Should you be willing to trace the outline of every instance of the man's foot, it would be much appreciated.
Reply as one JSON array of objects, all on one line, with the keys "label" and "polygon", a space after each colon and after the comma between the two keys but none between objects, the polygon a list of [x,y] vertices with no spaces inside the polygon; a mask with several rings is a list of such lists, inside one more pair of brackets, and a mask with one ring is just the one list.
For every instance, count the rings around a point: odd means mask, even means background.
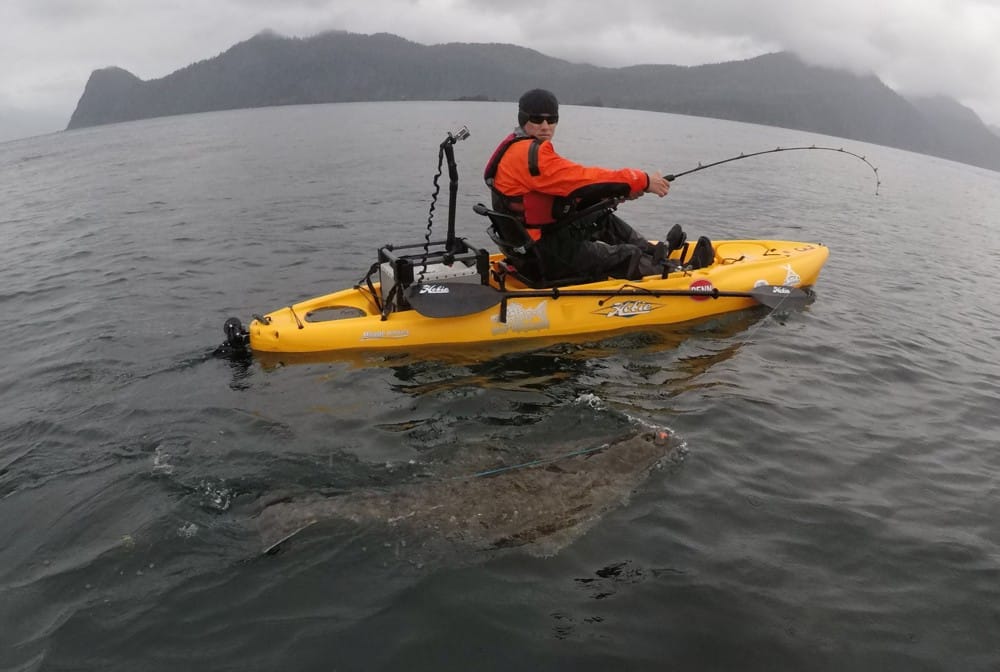
[{"label": "man's foot", "polygon": [[666,238],[667,254],[682,247],[686,241],[686,235],[679,224],[674,224],[667,234]]},{"label": "man's foot", "polygon": [[700,236],[694,248],[689,264],[691,268],[695,269],[708,267],[714,263],[715,257],[714,249],[709,238],[705,236]]}]

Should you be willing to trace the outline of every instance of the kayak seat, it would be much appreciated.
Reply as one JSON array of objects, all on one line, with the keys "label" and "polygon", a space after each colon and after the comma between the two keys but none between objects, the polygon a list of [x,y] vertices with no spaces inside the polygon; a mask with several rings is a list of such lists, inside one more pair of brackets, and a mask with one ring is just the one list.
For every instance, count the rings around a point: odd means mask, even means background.
[{"label": "kayak seat", "polygon": [[554,277],[547,274],[543,257],[521,221],[517,217],[490,209],[480,203],[473,207],[473,211],[491,220],[486,232],[506,258],[506,263],[501,266],[504,272],[514,277],[528,287],[539,288],[570,285],[594,281],[593,277]]}]

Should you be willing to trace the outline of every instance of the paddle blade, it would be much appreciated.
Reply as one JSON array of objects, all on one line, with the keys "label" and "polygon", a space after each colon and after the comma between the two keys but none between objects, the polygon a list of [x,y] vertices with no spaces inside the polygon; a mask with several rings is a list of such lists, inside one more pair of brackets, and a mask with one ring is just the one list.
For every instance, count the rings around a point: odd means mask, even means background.
[{"label": "paddle blade", "polygon": [[800,309],[807,305],[812,299],[812,295],[802,289],[784,286],[764,285],[753,289],[749,293],[752,298],[763,305],[772,309],[778,309],[790,311]]},{"label": "paddle blade", "polygon": [[415,311],[424,316],[435,318],[456,317],[478,313],[500,303],[504,295],[490,286],[466,283],[421,283],[412,285],[405,290],[406,298]]}]

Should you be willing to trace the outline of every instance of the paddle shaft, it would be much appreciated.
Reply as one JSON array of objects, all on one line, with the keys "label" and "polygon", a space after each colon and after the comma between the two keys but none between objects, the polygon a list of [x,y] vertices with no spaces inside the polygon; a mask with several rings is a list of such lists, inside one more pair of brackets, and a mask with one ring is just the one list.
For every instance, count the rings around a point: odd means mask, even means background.
[{"label": "paddle shaft", "polygon": [[555,287],[551,290],[536,290],[520,292],[504,293],[501,298],[501,307],[500,322],[506,322],[506,310],[507,300],[511,298],[534,298],[551,297],[555,299],[574,296],[600,296],[607,297],[597,302],[600,307],[606,302],[623,296],[656,298],[667,297],[688,297],[695,298],[702,297],[715,299],[724,298],[745,298],[752,299],[770,308],[776,308],[783,303],[790,301],[795,304],[808,299],[808,295],[801,289],[778,286],[763,286],[751,292],[721,290],[714,288],[708,291],[696,290],[650,290],[635,288],[631,291],[620,290],[612,293],[600,290],[559,290]]},{"label": "paddle shaft", "polygon": [[506,322],[507,301],[512,298],[552,298],[596,296],[602,297],[598,305],[622,297],[660,298],[664,297],[747,298],[773,309],[783,305],[790,308],[804,305],[811,298],[804,290],[791,287],[768,285],[757,287],[749,291],[730,291],[713,288],[707,290],[675,289],[654,290],[633,286],[624,286],[616,290],[582,289],[565,289],[556,288],[537,290],[500,291],[486,285],[435,283],[413,285],[407,289],[407,296],[412,307],[426,317],[457,317],[476,313],[501,304],[500,322]]}]

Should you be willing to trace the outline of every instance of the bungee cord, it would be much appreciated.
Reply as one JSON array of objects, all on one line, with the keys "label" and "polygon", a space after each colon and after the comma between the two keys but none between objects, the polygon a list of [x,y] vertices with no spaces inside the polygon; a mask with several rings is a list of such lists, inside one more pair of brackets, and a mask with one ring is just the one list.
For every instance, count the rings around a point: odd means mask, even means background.
[{"label": "bungee cord", "polygon": [[426,262],[429,257],[432,231],[437,199],[440,192],[440,188],[439,181],[443,173],[443,167],[445,155],[445,145],[443,142],[439,149],[439,151],[437,171],[433,178],[433,187],[427,220],[427,225],[424,240],[423,249],[424,255],[417,282],[422,282],[426,271]]},{"label": "bungee cord", "polygon": [[455,213],[458,182],[457,164],[455,163],[453,147],[456,143],[469,137],[471,132],[464,126],[455,133],[448,132],[444,141],[440,144],[437,171],[433,179],[434,188],[429,209],[423,248],[424,254],[417,282],[422,282],[427,270],[427,261],[430,255],[431,239],[436,203],[440,190],[439,181],[443,173],[443,163],[447,159],[449,171],[449,194],[448,231],[446,243],[446,248],[449,253],[454,251],[455,239]]}]

